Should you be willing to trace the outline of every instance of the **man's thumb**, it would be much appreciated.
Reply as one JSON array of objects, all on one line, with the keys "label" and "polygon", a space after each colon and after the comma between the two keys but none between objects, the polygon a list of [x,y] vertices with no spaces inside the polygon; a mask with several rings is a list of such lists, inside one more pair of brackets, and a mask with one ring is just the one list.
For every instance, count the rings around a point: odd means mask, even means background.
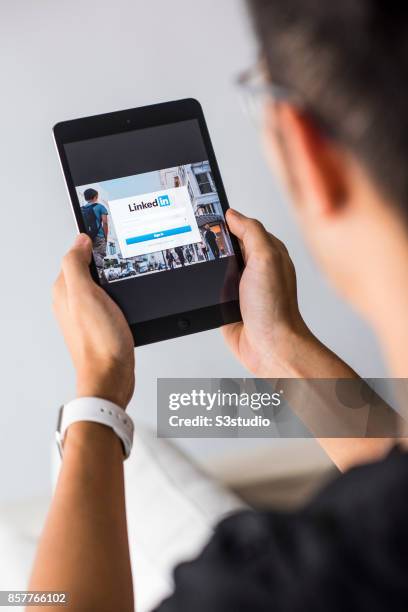
[{"label": "man's thumb", "polygon": [[230,229],[232,233],[240,239],[242,239],[245,231],[245,222],[248,218],[243,215],[237,211],[230,208],[226,214],[226,218]]},{"label": "man's thumb", "polygon": [[247,255],[254,253],[263,253],[265,249],[270,247],[269,240],[269,235],[262,224],[258,220],[250,218],[234,210],[230,209],[227,212],[227,219],[230,230],[242,242]]},{"label": "man's thumb", "polygon": [[91,279],[89,268],[92,254],[92,243],[89,237],[85,234],[81,233],[76,238],[74,244],[63,259],[62,267],[67,287],[69,289],[70,285],[76,284],[84,282],[89,282]]}]

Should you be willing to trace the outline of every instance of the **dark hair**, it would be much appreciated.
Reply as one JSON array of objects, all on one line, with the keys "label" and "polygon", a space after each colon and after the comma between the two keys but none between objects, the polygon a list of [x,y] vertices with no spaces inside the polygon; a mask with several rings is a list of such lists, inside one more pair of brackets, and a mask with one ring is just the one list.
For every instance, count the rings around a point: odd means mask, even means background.
[{"label": "dark hair", "polygon": [[329,134],[354,152],[369,174],[386,195],[403,205],[408,207],[408,40],[407,36],[408,16],[408,5],[403,2],[390,5],[382,0],[344,0],[329,2],[318,0],[247,0],[260,43],[261,53],[266,62],[272,81],[287,87],[298,97],[317,122],[328,129]]},{"label": "dark hair", "polygon": [[91,201],[92,200],[96,197],[98,196],[98,192],[94,189],[93,188],[89,188],[84,191],[84,197],[87,202]]}]

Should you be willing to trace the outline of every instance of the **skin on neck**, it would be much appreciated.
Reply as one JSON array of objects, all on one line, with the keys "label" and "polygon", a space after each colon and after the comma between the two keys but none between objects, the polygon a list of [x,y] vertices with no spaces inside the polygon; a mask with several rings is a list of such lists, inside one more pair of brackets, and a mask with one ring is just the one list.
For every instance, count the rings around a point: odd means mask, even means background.
[{"label": "skin on neck", "polygon": [[294,205],[295,212],[309,246],[324,273],[340,294],[370,323],[381,342],[391,375],[395,377],[408,377],[408,225],[395,203],[387,198],[355,157],[341,146],[324,138],[301,112],[286,104],[270,104],[265,109],[264,138],[268,159],[287,187]]}]

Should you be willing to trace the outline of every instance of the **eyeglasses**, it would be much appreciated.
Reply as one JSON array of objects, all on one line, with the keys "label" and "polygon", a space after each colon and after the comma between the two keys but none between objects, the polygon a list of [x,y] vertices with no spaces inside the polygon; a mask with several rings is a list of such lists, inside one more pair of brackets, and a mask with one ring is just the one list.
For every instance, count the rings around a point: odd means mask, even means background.
[{"label": "eyeglasses", "polygon": [[240,91],[243,110],[258,127],[262,126],[263,114],[267,103],[274,103],[286,102],[309,116],[325,137],[334,140],[338,140],[338,135],[336,129],[305,103],[297,93],[287,87],[271,81],[265,65],[261,60],[255,66],[244,72],[237,78],[237,85]]},{"label": "eyeglasses", "polygon": [[286,102],[294,105],[300,107],[301,105],[295,94],[286,87],[276,83],[271,82],[261,62],[255,66],[244,72],[237,78],[237,82],[241,95],[241,101],[244,112],[253,120],[255,124],[260,125],[262,119],[262,115],[267,101],[282,102]]}]

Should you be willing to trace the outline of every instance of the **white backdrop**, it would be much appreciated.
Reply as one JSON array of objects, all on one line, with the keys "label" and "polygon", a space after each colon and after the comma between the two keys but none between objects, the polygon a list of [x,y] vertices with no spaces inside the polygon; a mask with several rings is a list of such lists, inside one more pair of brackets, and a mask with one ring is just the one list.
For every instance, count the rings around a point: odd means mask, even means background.
[{"label": "white backdrop", "polygon": [[[50,310],[50,291],[62,255],[74,238],[75,230],[51,135],[51,126],[59,120],[174,99],[193,96],[202,102],[231,205],[264,221],[288,246],[297,267],[302,312],[316,334],[366,376],[380,376],[384,371],[376,344],[368,330],[328,288],[310,260],[284,201],[265,165],[255,129],[242,114],[233,83],[235,74],[254,60],[254,48],[243,9],[238,0],[171,0],[15,0],[2,3],[0,71],[2,82],[0,100],[1,244],[1,353],[0,464],[1,486],[0,500],[40,494],[49,488],[49,458],[58,405],[72,397],[74,387],[72,367]],[[137,391],[131,406],[132,415],[154,424],[156,376],[239,376],[245,374],[225,348],[218,330],[141,349],[137,352]],[[229,448],[238,442],[200,440],[184,443],[199,456]]]}]

